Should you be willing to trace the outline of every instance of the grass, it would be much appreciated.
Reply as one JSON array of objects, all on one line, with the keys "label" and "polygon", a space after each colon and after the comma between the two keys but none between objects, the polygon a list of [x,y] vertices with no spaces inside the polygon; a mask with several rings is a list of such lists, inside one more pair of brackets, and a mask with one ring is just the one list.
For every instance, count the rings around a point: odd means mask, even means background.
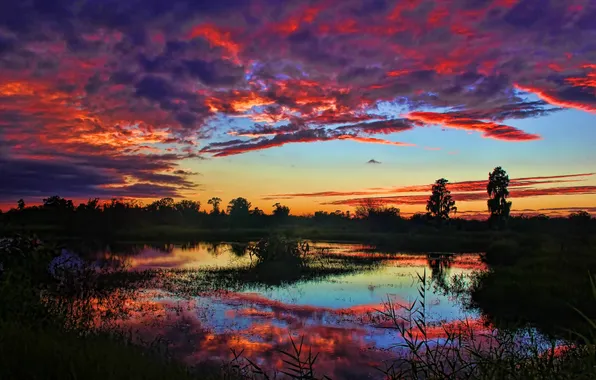
[{"label": "grass", "polygon": [[124,339],[102,334],[95,334],[83,337],[76,333],[62,331],[58,329],[36,329],[17,323],[0,323],[0,378],[5,379],[29,379],[33,380],[62,379],[114,380],[119,379],[174,379],[178,380],[193,379],[219,379],[224,378],[215,367],[207,372],[203,367],[201,376],[192,373],[186,366],[167,359],[162,355],[147,348],[131,344]]},{"label": "grass", "polygon": [[[579,344],[559,343],[536,335],[532,329],[525,330],[530,339],[520,339],[523,335],[521,331],[514,332],[493,330],[479,333],[473,324],[467,320],[455,326],[441,324],[442,332],[438,338],[430,335],[426,317],[426,296],[427,282],[426,273],[419,275],[419,299],[409,306],[399,306],[392,303],[389,298],[384,309],[378,312],[392,323],[394,329],[404,340],[402,355],[385,366],[378,368],[386,378],[393,380],[401,379],[506,380],[545,379],[567,380],[578,379],[593,379],[596,369],[596,322],[584,316],[590,324],[592,330],[589,339],[586,335]],[[591,288],[594,294],[592,302],[596,304],[596,286],[593,281]],[[578,315],[583,315],[576,310]]]},{"label": "grass", "polygon": [[[48,278],[46,267],[56,251],[32,239],[21,238],[1,247],[0,257],[5,267],[0,277],[0,379],[274,379],[284,375],[293,379],[312,380],[325,378],[315,372],[317,355],[297,341],[292,340],[292,352],[277,352],[286,365],[280,372],[268,372],[240,352],[233,352],[232,362],[222,364],[204,363],[192,369],[174,360],[159,342],[137,345],[128,336],[98,328],[95,323],[97,304],[105,313],[98,318],[108,320],[139,286],[157,286],[178,295],[191,296],[203,291],[222,289],[240,289],[246,286],[265,286],[372,269],[385,257],[335,256],[323,251],[311,253],[305,245],[294,239],[271,239],[252,245],[238,245],[238,255],[246,251],[255,257],[252,265],[243,268],[196,271],[151,271],[134,273],[84,268],[80,277]],[[432,335],[426,319],[426,291],[430,285],[425,273],[420,276],[419,299],[411,305],[401,306],[388,302],[380,315],[391,323],[394,330],[405,343],[399,356],[380,369],[387,379],[472,379],[487,380],[508,379],[591,379],[596,371],[596,284],[586,273],[591,270],[596,274],[596,256],[590,239],[556,244],[546,238],[536,245],[535,236],[519,240],[514,234],[487,235],[482,238],[492,243],[484,258],[492,268],[489,272],[477,275],[471,284],[470,306],[479,307],[494,326],[504,328],[480,334],[468,320],[457,326],[442,324],[443,333],[440,339]],[[519,340],[520,333],[534,334],[536,328],[545,333],[546,339]],[[555,338],[566,338],[567,343],[555,345]]]}]

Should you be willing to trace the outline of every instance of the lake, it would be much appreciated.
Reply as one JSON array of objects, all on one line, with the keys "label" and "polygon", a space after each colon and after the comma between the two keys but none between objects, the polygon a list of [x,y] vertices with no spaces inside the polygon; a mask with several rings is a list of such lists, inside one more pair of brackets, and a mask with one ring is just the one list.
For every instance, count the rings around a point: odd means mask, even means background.
[{"label": "lake", "polygon": [[[266,368],[281,368],[283,356],[276,350],[291,350],[291,338],[319,354],[315,368],[321,373],[335,379],[378,378],[381,373],[373,367],[387,364],[399,353],[401,338],[391,323],[377,311],[387,309],[387,300],[392,302],[400,315],[407,316],[406,308],[420,298],[421,277],[426,278],[425,309],[429,335],[440,338],[443,331],[439,324],[450,325],[466,319],[470,325],[481,327],[478,313],[466,310],[443,290],[454,275],[465,276],[485,268],[477,254],[410,254],[378,252],[362,245],[327,243],[311,243],[311,252],[324,252],[327,261],[340,268],[349,266],[352,270],[297,279],[290,283],[269,284],[252,281],[241,284],[202,278],[206,286],[181,295],[158,282],[141,290],[129,301],[130,317],[119,322],[145,341],[153,341],[158,337],[166,343],[170,353],[190,364],[208,360],[231,360],[233,349]],[[125,249],[114,248],[99,252],[99,258],[123,260],[131,271],[158,269],[169,279],[186,278],[191,274],[227,272],[233,274],[251,265],[251,257],[244,252],[243,246],[227,243],[199,243],[190,245],[136,246]],[[360,259],[371,261],[359,266]],[[195,284],[192,276],[188,284]]]}]

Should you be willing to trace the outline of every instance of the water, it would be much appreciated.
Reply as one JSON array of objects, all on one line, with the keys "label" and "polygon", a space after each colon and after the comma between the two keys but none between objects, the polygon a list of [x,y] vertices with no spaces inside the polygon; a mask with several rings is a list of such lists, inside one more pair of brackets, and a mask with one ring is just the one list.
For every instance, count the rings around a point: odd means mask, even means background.
[{"label": "water", "polygon": [[[377,253],[362,245],[319,243],[314,245],[315,251],[322,247],[339,260],[375,256],[375,265],[365,265],[359,270],[312,279],[303,279],[290,284],[274,285],[248,283],[240,287],[212,289],[194,294],[190,299],[169,293],[159,288],[144,289],[130,302],[135,311],[130,319],[122,322],[126,327],[131,327],[147,341],[159,336],[165,339],[174,355],[190,364],[211,359],[228,361],[231,357],[231,349],[244,350],[243,355],[270,368],[280,368],[283,364],[278,350],[290,350],[291,344],[290,335],[296,340],[304,339],[304,344],[319,355],[316,369],[333,378],[375,378],[380,374],[371,366],[381,366],[396,355],[401,338],[386,318],[382,318],[378,311],[386,309],[386,303],[389,299],[404,316],[404,309],[420,298],[420,283],[418,276],[426,276],[426,313],[429,335],[439,337],[442,331],[438,324],[454,324],[464,319],[477,323],[479,315],[466,310],[457,302],[445,294],[441,285],[447,284],[452,275],[467,275],[484,268],[477,255],[466,254],[437,257],[426,255]],[[219,269],[238,269],[250,264],[251,260],[238,245],[200,243],[193,246],[134,247],[132,252],[103,251],[100,256],[124,258],[130,270],[159,269],[185,269],[195,271]],[[172,271],[171,276],[185,276],[182,272]]]}]

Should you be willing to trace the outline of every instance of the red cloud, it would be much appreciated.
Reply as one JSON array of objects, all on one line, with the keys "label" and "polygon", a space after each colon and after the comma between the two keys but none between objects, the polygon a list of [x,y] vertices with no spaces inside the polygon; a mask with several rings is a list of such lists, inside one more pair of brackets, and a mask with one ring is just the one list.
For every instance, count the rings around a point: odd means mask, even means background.
[{"label": "red cloud", "polygon": [[[266,133],[257,134],[255,138],[246,142],[236,141],[229,143],[225,143],[225,146],[215,143],[204,148],[201,152],[211,154],[215,157],[222,157],[282,146],[289,143],[300,143],[320,141],[341,140],[350,140],[365,143],[400,146],[413,146],[410,144],[369,137],[364,137],[352,134],[339,133],[334,130],[328,130],[320,128],[318,129],[304,129],[289,133],[279,133],[273,132],[273,137],[269,139],[265,138],[258,138],[258,136],[262,136]],[[251,135],[248,133],[243,133],[242,136]]]},{"label": "red cloud", "polygon": [[366,137],[350,135],[341,135],[336,138],[342,140],[350,140],[365,143],[369,143],[385,145],[404,146],[416,146],[413,144],[406,143],[400,142],[396,142],[382,139],[378,138]]},{"label": "red cloud", "polygon": [[190,32],[188,33],[187,38],[192,39],[198,37],[203,37],[213,46],[221,47],[226,51],[226,55],[223,57],[238,61],[238,57],[241,49],[240,45],[233,40],[231,31],[216,27],[215,25],[209,24],[202,24],[192,28]]},{"label": "red cloud", "polygon": [[[592,113],[596,113],[596,105],[586,104],[585,102],[567,99],[564,98],[557,95],[556,91],[550,91],[542,89],[535,87],[525,85],[515,84],[515,88],[521,91],[532,93],[536,95],[541,99],[551,104],[559,107],[570,108],[576,109]],[[596,98],[595,94],[594,98]]]},{"label": "red cloud", "polygon": [[[379,204],[390,205],[425,205],[428,199],[428,195],[406,195],[402,196],[372,197],[362,198],[355,198],[322,203],[330,205],[340,205],[357,206],[361,204],[365,201],[372,200]],[[510,193],[510,199],[544,196],[563,195],[590,194],[596,194],[596,186],[580,186],[576,187],[558,187],[539,189],[532,189],[512,190]],[[452,194],[455,201],[462,202],[486,200],[487,196],[485,192],[479,192],[459,193],[453,192]]]},{"label": "red cloud", "polygon": [[541,138],[538,135],[527,133],[513,127],[488,121],[476,120],[448,113],[420,112],[412,112],[404,116],[411,120],[421,122],[427,124],[439,124],[449,128],[469,130],[482,132],[483,137],[509,141],[520,141],[537,140]]},{"label": "red cloud", "polygon": [[[274,194],[268,195],[266,199],[304,197],[313,197],[317,198],[326,197],[344,197],[349,196],[372,195],[403,193],[411,193],[430,192],[432,184],[426,185],[420,185],[386,188],[375,188],[359,191],[330,191],[307,193],[296,193]],[[576,174],[515,178],[510,180],[510,188],[525,188],[532,186],[559,183],[566,183],[575,181],[574,178],[593,176],[596,173],[580,173]],[[450,182],[448,185],[450,191],[455,192],[486,192],[487,180],[475,180],[471,181]]]}]

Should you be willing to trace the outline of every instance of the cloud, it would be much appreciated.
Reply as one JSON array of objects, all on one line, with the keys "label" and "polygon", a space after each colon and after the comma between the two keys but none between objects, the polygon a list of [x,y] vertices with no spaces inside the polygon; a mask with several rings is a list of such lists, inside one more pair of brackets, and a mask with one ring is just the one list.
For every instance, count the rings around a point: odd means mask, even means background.
[{"label": "cloud", "polygon": [[[301,198],[349,198],[323,202],[320,204],[356,206],[367,200],[371,199],[381,204],[401,205],[425,205],[433,184],[396,187],[376,188],[352,191],[327,191],[307,193],[294,193],[270,194],[263,198],[267,200]],[[510,195],[512,199],[542,196],[588,194],[596,194],[596,186],[559,186],[565,183],[573,183],[584,180],[595,175],[595,173],[578,173],[560,175],[516,178],[510,179]],[[487,180],[471,180],[467,181],[449,182],[448,187],[456,201],[461,202],[487,200],[486,192]]]},{"label": "cloud", "polygon": [[461,129],[482,132],[483,137],[509,141],[522,141],[537,140],[541,138],[538,135],[527,133],[518,129],[517,128],[493,122],[489,122],[467,118],[465,116],[449,113],[419,112],[411,112],[405,116],[411,120],[431,125],[436,124],[441,125],[447,128]]},{"label": "cloud", "polygon": [[180,195],[179,190],[180,186],[192,188],[197,186],[175,175],[160,175],[149,172],[139,172],[139,180],[144,182],[128,183],[118,172],[106,167],[73,164],[67,161],[59,160],[52,160],[12,159],[0,158],[0,166],[2,174],[2,183],[0,187],[0,198],[5,199],[15,200],[21,197],[28,199],[33,198],[39,201],[41,198],[57,194],[62,196],[75,198],[100,197],[108,198],[117,197],[135,197],[142,198],[171,197]]},{"label": "cloud", "polygon": [[[248,152],[262,150],[274,147],[279,147],[291,143],[301,143],[316,142],[336,140],[349,140],[364,143],[398,146],[402,147],[407,146],[414,146],[411,144],[398,142],[377,138],[361,136],[354,134],[347,134],[338,129],[327,129],[323,128],[313,129],[304,129],[289,133],[282,133],[283,128],[269,129],[264,129],[260,126],[254,131],[245,130],[240,132],[233,132],[232,135],[249,136],[253,138],[247,141],[241,140],[236,140],[220,143],[212,143],[201,150],[201,153],[209,154],[215,157],[223,157],[240,154]],[[270,138],[260,136],[274,135]]]},{"label": "cloud", "polygon": [[343,130],[366,133],[367,134],[389,134],[401,132],[413,129],[414,125],[409,119],[393,119],[391,120],[384,120],[380,121],[359,123],[338,127],[337,130]]},{"label": "cloud", "polygon": [[381,162],[374,159],[370,159],[372,160],[367,161],[367,164],[381,164]]},{"label": "cloud", "polygon": [[[6,162],[25,160],[56,160],[83,171],[90,165],[101,173],[95,178],[110,186],[112,178],[127,179],[129,184],[149,182],[185,191],[190,181],[181,173],[174,173],[180,160],[199,158],[196,146],[204,146],[203,153],[219,157],[293,144],[344,139],[365,143],[402,145],[406,144],[376,137],[433,125],[478,132],[484,137],[506,142],[536,141],[541,137],[509,125],[509,120],[545,117],[566,107],[591,112],[596,109],[594,50],[596,3],[580,0],[537,2],[533,0],[506,1],[502,0],[436,2],[431,0],[401,1],[377,1],[355,0],[309,4],[296,0],[281,1],[265,0],[173,1],[163,0],[86,1],[64,0],[49,2],[3,2],[0,6],[0,142]],[[125,164],[126,160],[142,167],[149,154],[160,155],[159,168],[141,170]],[[234,142],[215,139],[230,129],[240,137]],[[528,101],[528,94],[536,94],[542,101]],[[246,129],[247,121],[260,126]],[[388,104],[392,110],[381,111]]]},{"label": "cloud", "polygon": [[[368,200],[372,200],[379,204],[388,205],[425,205],[428,199],[428,195],[401,195],[399,196],[371,197],[354,198],[325,202],[321,203],[328,205],[338,205],[357,206]],[[556,187],[540,189],[528,189],[514,190],[510,191],[510,199],[514,200],[520,198],[561,195],[596,194],[596,186],[572,186],[568,187]],[[452,192],[453,199],[458,202],[480,201],[488,199],[486,192]]]}]

